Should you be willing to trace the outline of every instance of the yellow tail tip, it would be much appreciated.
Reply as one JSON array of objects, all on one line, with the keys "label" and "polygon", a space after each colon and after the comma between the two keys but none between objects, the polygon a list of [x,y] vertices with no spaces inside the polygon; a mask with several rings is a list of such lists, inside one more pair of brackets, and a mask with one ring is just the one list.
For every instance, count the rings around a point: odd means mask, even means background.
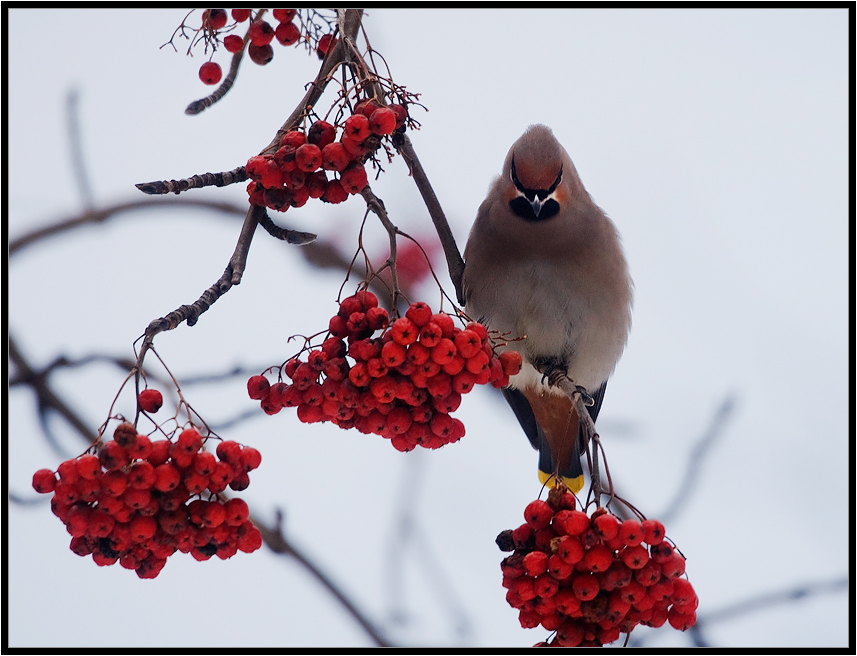
[{"label": "yellow tail tip", "polygon": [[[579,493],[582,489],[584,485],[584,476],[582,475],[573,478],[567,477],[561,477],[569,491],[575,494]],[[556,476],[539,470],[538,474],[540,482],[552,489],[556,484],[557,480]]]}]

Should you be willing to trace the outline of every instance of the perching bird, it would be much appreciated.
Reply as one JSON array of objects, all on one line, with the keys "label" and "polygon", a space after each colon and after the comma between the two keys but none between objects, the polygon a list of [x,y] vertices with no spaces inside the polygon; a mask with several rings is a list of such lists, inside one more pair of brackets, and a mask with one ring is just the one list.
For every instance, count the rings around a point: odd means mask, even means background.
[{"label": "perching bird", "polygon": [[576,385],[584,387],[595,403],[587,409],[594,422],[600,409],[607,381],[624,350],[631,324],[632,284],[616,227],[585,191],[570,157],[548,127],[534,124],[512,145],[500,174],[479,209],[464,254],[463,291],[469,316],[506,335],[507,347],[519,351],[525,364],[503,392],[534,448],[539,450],[539,480],[552,486],[560,476],[575,494],[584,484],[580,457],[585,448],[583,431],[569,397],[547,384],[545,374],[559,367]]}]

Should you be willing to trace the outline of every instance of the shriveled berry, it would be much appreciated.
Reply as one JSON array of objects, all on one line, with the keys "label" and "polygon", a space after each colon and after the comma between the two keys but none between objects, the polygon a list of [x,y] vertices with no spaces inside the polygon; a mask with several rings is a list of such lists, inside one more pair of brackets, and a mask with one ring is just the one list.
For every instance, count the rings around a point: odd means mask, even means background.
[{"label": "shriveled berry", "polygon": [[269,44],[260,46],[252,43],[248,47],[248,54],[251,60],[258,65],[265,65],[271,62],[274,56],[274,52],[272,48]]},{"label": "shriveled berry", "polygon": [[295,155],[295,161],[299,170],[309,173],[318,169],[322,163],[322,157],[321,150],[317,145],[310,143],[306,143],[297,148]]}]

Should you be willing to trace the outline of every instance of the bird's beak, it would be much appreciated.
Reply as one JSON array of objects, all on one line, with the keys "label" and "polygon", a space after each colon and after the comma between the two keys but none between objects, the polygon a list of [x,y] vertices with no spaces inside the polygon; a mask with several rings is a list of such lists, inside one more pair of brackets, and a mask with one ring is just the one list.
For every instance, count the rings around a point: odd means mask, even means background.
[{"label": "bird's beak", "polygon": [[545,202],[536,195],[533,199],[528,201],[532,208],[534,214],[537,219]]}]

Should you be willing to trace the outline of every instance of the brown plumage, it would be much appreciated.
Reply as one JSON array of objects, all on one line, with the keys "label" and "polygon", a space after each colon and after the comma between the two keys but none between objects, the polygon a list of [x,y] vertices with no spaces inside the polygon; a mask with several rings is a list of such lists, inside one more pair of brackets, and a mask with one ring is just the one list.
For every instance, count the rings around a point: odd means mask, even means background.
[{"label": "brown plumage", "polygon": [[555,473],[574,479],[582,477],[579,421],[566,396],[542,382],[544,372],[559,366],[573,382],[585,388],[597,402],[588,411],[596,418],[607,381],[624,349],[631,323],[632,285],[616,228],[587,193],[568,154],[546,126],[533,125],[511,146],[502,171],[479,209],[465,251],[464,292],[468,314],[512,339],[506,347],[520,351],[525,362],[522,372],[513,378],[505,395],[534,447],[540,450],[540,469],[543,479]]}]

